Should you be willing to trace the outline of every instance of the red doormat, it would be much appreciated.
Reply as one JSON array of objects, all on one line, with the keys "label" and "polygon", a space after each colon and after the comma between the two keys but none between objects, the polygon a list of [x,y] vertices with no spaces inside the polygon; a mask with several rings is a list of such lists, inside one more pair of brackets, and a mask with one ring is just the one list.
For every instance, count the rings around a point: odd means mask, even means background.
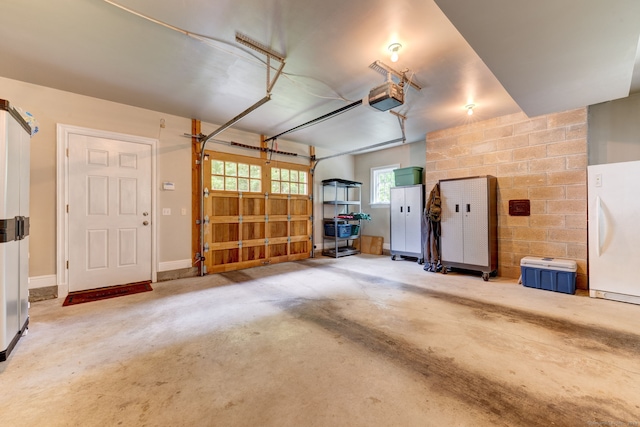
[{"label": "red doormat", "polygon": [[153,290],[150,284],[152,281],[144,281],[123,285],[102,288],[83,291],[72,292],[68,294],[62,306],[67,306],[111,298],[143,292],[149,291]]}]

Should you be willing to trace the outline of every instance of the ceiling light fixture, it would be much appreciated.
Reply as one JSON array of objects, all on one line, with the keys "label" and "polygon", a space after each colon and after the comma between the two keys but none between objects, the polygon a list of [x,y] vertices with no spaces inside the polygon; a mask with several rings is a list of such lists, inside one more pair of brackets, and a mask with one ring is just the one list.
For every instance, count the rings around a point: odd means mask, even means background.
[{"label": "ceiling light fixture", "polygon": [[402,47],[403,46],[399,43],[393,43],[388,46],[388,49],[391,53],[391,61],[393,62],[397,62],[398,60],[398,54]]},{"label": "ceiling light fixture", "polygon": [[469,116],[473,115],[473,109],[475,108],[475,104],[471,103],[469,104],[468,104],[464,107],[467,109],[467,113]]}]

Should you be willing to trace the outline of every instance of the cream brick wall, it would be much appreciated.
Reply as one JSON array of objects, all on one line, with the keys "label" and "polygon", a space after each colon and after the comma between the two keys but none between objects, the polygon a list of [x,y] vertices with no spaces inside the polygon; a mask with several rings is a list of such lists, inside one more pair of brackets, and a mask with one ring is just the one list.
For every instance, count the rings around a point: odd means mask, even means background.
[{"label": "cream brick wall", "polygon": [[[587,155],[587,108],[531,118],[521,113],[429,133],[426,138],[426,189],[427,193],[438,180],[488,174],[498,177],[498,234],[499,244],[498,275],[517,279],[520,274],[520,259],[525,256],[549,256],[576,260],[578,267],[577,288],[587,289],[587,226],[586,177]],[[514,217],[508,215],[508,202],[512,199],[529,199],[531,203],[531,217]]]}]

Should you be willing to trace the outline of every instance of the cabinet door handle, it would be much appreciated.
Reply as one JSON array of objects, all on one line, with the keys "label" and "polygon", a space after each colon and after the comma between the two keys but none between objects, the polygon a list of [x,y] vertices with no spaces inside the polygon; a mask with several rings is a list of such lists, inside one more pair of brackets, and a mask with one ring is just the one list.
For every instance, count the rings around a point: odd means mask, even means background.
[{"label": "cabinet door handle", "polygon": [[470,212],[470,204],[467,204],[466,207],[466,212]]},{"label": "cabinet door handle", "polygon": [[407,213],[410,213],[410,206],[407,206]]},{"label": "cabinet door handle", "polygon": [[401,205],[400,210],[401,214],[403,212],[403,208]]},{"label": "cabinet door handle", "polygon": [[459,204],[456,204],[455,207],[455,212],[458,213],[459,211]]},{"label": "cabinet door handle", "polygon": [[25,228],[24,225],[24,217],[22,216],[16,216],[15,219],[15,227],[16,233],[15,240],[20,240],[24,239]]}]

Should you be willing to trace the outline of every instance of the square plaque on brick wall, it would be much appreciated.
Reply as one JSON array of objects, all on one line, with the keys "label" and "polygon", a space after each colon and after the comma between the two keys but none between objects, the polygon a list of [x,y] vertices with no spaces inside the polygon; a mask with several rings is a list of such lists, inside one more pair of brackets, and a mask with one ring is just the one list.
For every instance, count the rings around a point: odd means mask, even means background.
[{"label": "square plaque on brick wall", "polygon": [[530,200],[526,199],[521,199],[519,200],[509,200],[509,216],[530,216]]}]

